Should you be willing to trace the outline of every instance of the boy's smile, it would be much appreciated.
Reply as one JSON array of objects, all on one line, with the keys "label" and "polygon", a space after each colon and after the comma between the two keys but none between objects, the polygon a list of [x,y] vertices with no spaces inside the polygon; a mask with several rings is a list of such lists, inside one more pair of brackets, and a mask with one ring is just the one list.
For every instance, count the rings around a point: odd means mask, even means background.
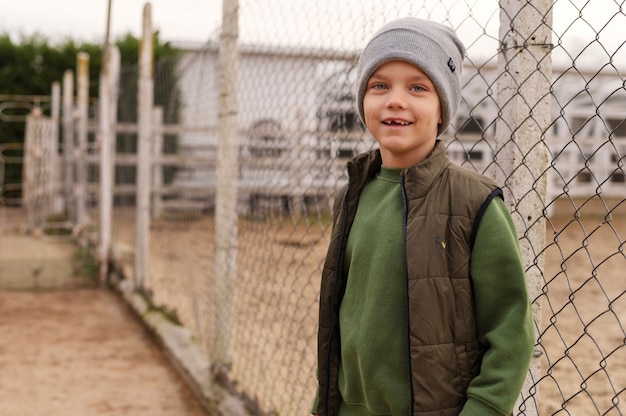
[{"label": "boy's smile", "polygon": [[442,122],[439,97],[431,80],[417,66],[401,61],[391,61],[380,66],[368,81],[363,101],[365,124],[379,144],[384,166],[395,168],[406,168],[424,160],[433,149],[437,135],[438,124]]}]

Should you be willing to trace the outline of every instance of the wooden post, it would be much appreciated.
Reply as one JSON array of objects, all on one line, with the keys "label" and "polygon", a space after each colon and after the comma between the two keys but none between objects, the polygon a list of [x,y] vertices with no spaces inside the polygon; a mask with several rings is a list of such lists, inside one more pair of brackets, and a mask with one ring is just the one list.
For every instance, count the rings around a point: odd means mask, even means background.
[{"label": "wooden post", "polygon": [[84,52],[79,52],[77,58],[78,62],[77,71],[77,132],[78,144],[75,149],[76,165],[76,185],[74,192],[76,204],[77,228],[74,235],[81,235],[88,222],[86,203],[87,191],[87,166],[86,157],[87,153],[88,133],[87,129],[88,125],[89,85],[89,55]]},{"label": "wooden post", "polygon": [[53,82],[51,90],[51,107],[50,111],[51,113],[51,117],[55,122],[59,122],[60,109],[61,91],[61,87],[59,82]]},{"label": "wooden post", "polygon": [[73,187],[75,171],[74,168],[74,116],[74,78],[72,70],[66,70],[63,77],[62,110],[62,127],[63,159],[63,192],[65,207],[69,221],[75,226],[77,222],[76,213],[72,188]]},{"label": "wooden post", "polygon": [[135,271],[135,287],[143,291],[147,272],[149,248],[150,211],[152,138],[153,84],[153,41],[151,7],[150,3],[145,3],[143,10],[143,27],[139,60],[138,116],[137,170],[136,233]]},{"label": "wooden post", "polygon": [[[64,204],[61,189],[62,189],[61,170],[61,160],[59,156],[59,142],[58,137],[54,136],[51,145],[51,176],[48,186],[51,198],[50,214],[57,216],[63,214]],[[54,123],[57,134],[58,132],[61,108],[61,85],[58,81],[52,83],[51,94],[51,106],[50,113],[52,122]]]},{"label": "wooden post", "polygon": [[238,0],[223,0],[222,30],[220,39],[219,58],[219,88],[220,92],[219,127],[219,140],[217,152],[217,182],[215,228],[215,263],[214,278],[215,288],[213,298],[215,313],[215,328],[213,342],[214,371],[219,373],[226,370],[232,362],[232,351],[235,316],[235,305],[237,270],[238,215],[237,210],[239,163],[239,146],[237,122],[238,108],[237,104],[238,44]]},{"label": "wooden post", "polygon": [[[552,76],[551,65],[552,0],[533,0],[532,5],[526,0],[500,0],[500,32],[499,77],[497,87],[497,97],[501,114],[496,121],[496,153],[494,158],[497,166],[496,180],[504,186],[505,200],[511,212],[519,234],[521,250],[532,300],[537,299],[541,291],[544,259],[542,254],[537,255],[545,246],[545,218],[543,212],[547,183],[548,151],[541,141],[550,123],[551,111],[550,85]],[[537,355],[533,360],[516,412],[522,406],[525,415],[537,415],[538,393],[530,390],[540,375],[540,359]],[[536,302],[533,306],[534,318],[538,329],[541,321],[541,306]]]}]

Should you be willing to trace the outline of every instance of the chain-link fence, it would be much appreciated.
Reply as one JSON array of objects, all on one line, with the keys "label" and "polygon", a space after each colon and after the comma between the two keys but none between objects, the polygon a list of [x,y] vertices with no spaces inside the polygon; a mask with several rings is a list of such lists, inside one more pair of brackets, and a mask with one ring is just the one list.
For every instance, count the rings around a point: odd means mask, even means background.
[{"label": "chain-link fence", "polygon": [[[382,23],[407,14],[445,23],[456,29],[469,51],[463,70],[463,99],[459,113],[443,137],[453,161],[496,178],[502,185],[518,230],[535,311],[537,337],[536,354],[515,415],[622,415],[626,384],[626,309],[624,236],[626,232],[626,190],[624,164],[626,149],[626,48],[622,28],[626,22],[623,0],[475,1],[468,0],[307,2],[300,0],[249,0],[224,4],[224,24],[205,45],[181,47],[179,59],[154,63],[154,111],[150,113],[148,237],[140,235],[141,212],[138,189],[137,155],[142,143],[137,87],[142,81],[139,67],[123,68],[120,73],[111,246],[112,261],[157,305],[191,331],[224,384],[246,397],[261,413],[288,415],[307,413],[315,392],[316,338],[319,276],[329,237],[330,213],[334,193],[346,180],[345,161],[375,144],[361,126],[353,106],[354,68],[359,49]],[[89,207],[91,218],[97,218],[97,196]]]}]

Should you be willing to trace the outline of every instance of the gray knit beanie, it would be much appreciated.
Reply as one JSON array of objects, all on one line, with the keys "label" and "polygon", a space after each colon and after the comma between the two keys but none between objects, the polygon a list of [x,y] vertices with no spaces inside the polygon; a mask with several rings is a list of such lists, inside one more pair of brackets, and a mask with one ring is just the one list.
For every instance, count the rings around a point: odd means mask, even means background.
[{"label": "gray knit beanie", "polygon": [[433,83],[438,93],[441,105],[442,123],[438,129],[438,137],[445,131],[457,111],[461,97],[461,86],[460,79],[463,60],[465,56],[465,47],[451,28],[431,21],[410,17],[406,17],[391,22],[382,27],[370,40],[361,53],[357,66],[356,98],[359,116],[364,124],[363,100],[369,79],[380,66],[390,61],[399,60],[413,64],[423,71]]}]

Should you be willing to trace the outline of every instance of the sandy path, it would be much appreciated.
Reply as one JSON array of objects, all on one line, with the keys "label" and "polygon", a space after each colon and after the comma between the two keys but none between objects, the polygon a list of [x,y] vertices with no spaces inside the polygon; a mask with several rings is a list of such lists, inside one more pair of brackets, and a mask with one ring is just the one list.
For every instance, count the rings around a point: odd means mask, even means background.
[{"label": "sandy path", "polygon": [[2,415],[20,416],[41,415],[51,416],[118,415],[149,416],[200,416],[205,414],[186,387],[177,377],[147,333],[115,293],[108,290],[86,289],[30,292],[0,292],[0,407]]}]

